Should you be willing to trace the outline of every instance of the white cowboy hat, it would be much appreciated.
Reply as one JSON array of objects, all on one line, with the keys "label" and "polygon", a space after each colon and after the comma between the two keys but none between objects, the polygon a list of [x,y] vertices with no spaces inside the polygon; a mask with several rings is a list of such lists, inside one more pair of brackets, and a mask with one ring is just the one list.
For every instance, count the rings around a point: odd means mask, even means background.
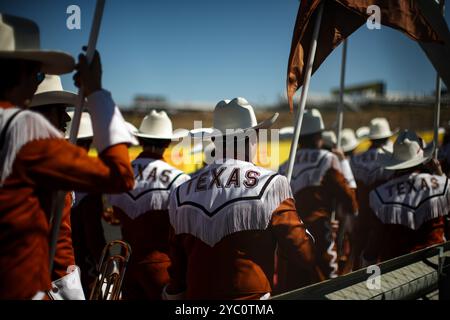
[{"label": "white cowboy hat", "polygon": [[433,144],[425,148],[423,140],[414,132],[406,130],[403,130],[399,135],[395,141],[392,154],[387,152],[381,155],[380,160],[381,166],[388,170],[398,170],[410,168],[417,166],[431,159],[433,150]]},{"label": "white cowboy hat", "polygon": [[75,66],[75,62],[72,56],[66,53],[59,51],[48,51],[40,49],[40,42],[39,29],[36,23],[30,20],[0,13],[0,59],[14,59],[35,61],[42,63],[41,72],[48,74],[62,74],[71,72]]},{"label": "white cowboy hat", "polygon": [[292,126],[286,126],[288,127],[283,127],[279,129],[279,133],[280,139],[291,139],[293,137],[294,131],[294,127]]},{"label": "white cowboy hat", "polygon": [[314,108],[306,110],[303,116],[302,126],[301,129],[300,136],[308,135],[322,132],[325,128],[320,111]]},{"label": "white cowboy hat", "polygon": [[322,136],[324,147],[331,149],[336,147],[337,139],[335,133],[332,131],[328,130],[322,132]]},{"label": "white cowboy hat", "polygon": [[[80,121],[79,130],[78,132],[77,139],[84,139],[93,138],[93,134],[92,123],[91,118],[88,112],[82,112]],[[70,133],[72,121],[70,121],[67,126],[65,135],[66,139],[68,139],[70,135]],[[74,115],[74,111],[69,111],[67,112],[71,119],[73,120]]]},{"label": "white cowboy hat", "polygon": [[364,126],[359,128],[356,130],[356,137],[359,139],[364,139],[368,137],[370,132],[370,128],[368,126]]},{"label": "white cowboy hat", "polygon": [[184,130],[174,135],[173,129],[172,122],[165,111],[160,111],[152,110],[149,114],[144,117],[139,128],[138,132],[134,133],[137,137],[151,139],[159,139],[170,140],[184,136],[190,131]]},{"label": "white cowboy hat", "polygon": [[348,128],[346,128],[342,130],[341,135],[341,139],[340,144],[341,142],[341,148],[343,152],[349,152],[357,148],[360,143],[360,141],[356,138],[355,133],[352,129]]},{"label": "white cowboy hat", "polygon": [[387,119],[385,118],[375,118],[370,121],[370,122],[368,138],[371,140],[374,140],[388,138],[394,135],[395,133],[391,131],[389,123]]},{"label": "white cowboy hat", "polygon": [[72,92],[66,91],[63,89],[60,77],[56,75],[46,75],[44,81],[39,85],[35,94],[31,102],[30,107],[35,107],[44,105],[55,104],[62,104],[69,105],[73,106],[77,104],[78,95]]},{"label": "white cowboy hat", "polygon": [[[277,112],[267,119],[259,123],[257,122],[255,113],[253,108],[244,97],[238,97],[231,100],[221,100],[215,107],[213,115],[213,124],[214,130],[211,134],[206,134],[207,137],[215,137],[232,135],[236,135],[236,130],[239,132],[244,132],[249,130],[253,130],[270,128],[277,119],[279,114]],[[234,132],[231,132],[226,130],[230,130]]]}]

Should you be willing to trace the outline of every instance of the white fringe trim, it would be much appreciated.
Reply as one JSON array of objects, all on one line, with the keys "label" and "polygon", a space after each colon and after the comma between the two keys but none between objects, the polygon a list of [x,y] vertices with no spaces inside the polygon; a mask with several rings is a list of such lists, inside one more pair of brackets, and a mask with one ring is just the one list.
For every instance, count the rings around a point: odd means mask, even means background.
[{"label": "white fringe trim", "polygon": [[[289,198],[293,198],[289,184],[284,176],[279,175],[270,182],[260,200],[249,200],[235,202],[230,204],[211,217],[207,216],[203,211],[190,205],[177,206],[176,194],[171,195],[169,210],[170,220],[176,234],[181,234],[185,233],[190,234],[198,238],[208,245],[212,247],[227,236],[237,232],[251,230],[265,230],[268,226],[271,220],[273,211],[285,200]],[[246,196],[244,191],[242,197]]]},{"label": "white fringe trim", "polygon": [[[351,170],[356,181],[359,181],[363,183],[367,186],[369,186],[378,181],[390,179],[394,172],[386,170],[382,168],[377,160],[381,152],[380,149],[371,149],[361,154],[353,156],[350,161]],[[372,157],[374,157],[374,161],[368,160]],[[362,160],[366,156],[367,161]]]},{"label": "white fringe trim", "polygon": [[442,196],[436,196],[428,200],[415,210],[407,207],[396,204],[387,205],[382,203],[375,192],[373,190],[370,195],[370,205],[376,216],[385,224],[398,224],[403,225],[413,230],[418,230],[425,222],[439,217],[448,215],[450,210],[450,197],[449,186],[447,183],[447,187]]},{"label": "white fringe trim", "polygon": [[[52,126],[50,122],[41,115],[37,113],[25,110],[19,113],[11,122],[5,137],[5,143],[0,153],[0,186],[2,186],[7,177],[11,174],[14,162],[17,154],[24,145],[31,141],[36,140],[52,138],[63,138],[62,133]],[[0,114],[3,118],[0,122],[2,129],[7,120],[6,110],[2,110]],[[19,109],[14,109],[6,109],[9,110],[20,110]]]},{"label": "white fringe trim", "polygon": [[112,195],[108,195],[109,199],[109,204],[113,206],[117,207],[123,211],[129,218],[134,219],[147,212],[151,211],[164,210],[168,210],[170,190],[165,190],[163,191],[155,191],[149,192],[136,200],[132,199],[128,194]]},{"label": "white fringe trim", "polygon": [[[108,201],[110,205],[120,208],[130,219],[135,219],[146,212],[160,210],[167,210],[169,205],[169,200],[170,192],[178,186],[190,179],[190,176],[185,174],[181,171],[173,167],[161,160],[156,160],[148,158],[138,158],[131,163],[134,169],[135,176],[139,176],[139,171],[138,166],[141,166],[142,174],[146,178],[152,170],[156,169],[157,180],[151,181],[135,179],[135,185],[133,190],[125,193],[108,195]],[[159,182],[160,174],[165,170],[169,170],[172,172],[168,176],[169,181],[165,183]],[[152,189],[166,189],[164,190],[155,190],[149,191]]]},{"label": "white fringe trim", "polygon": [[[338,159],[334,154],[328,151],[324,150],[319,150],[320,154],[316,163],[306,163],[298,162],[294,164],[294,168],[293,173],[291,184],[293,192],[296,193],[307,187],[316,186],[320,186],[322,182],[324,176],[329,169],[333,168],[342,173],[342,169]],[[279,172],[285,175],[287,172],[287,167],[288,163],[285,163]],[[297,153],[308,152],[318,152],[315,150],[307,149],[303,149]],[[299,174],[302,170],[303,172]]]}]

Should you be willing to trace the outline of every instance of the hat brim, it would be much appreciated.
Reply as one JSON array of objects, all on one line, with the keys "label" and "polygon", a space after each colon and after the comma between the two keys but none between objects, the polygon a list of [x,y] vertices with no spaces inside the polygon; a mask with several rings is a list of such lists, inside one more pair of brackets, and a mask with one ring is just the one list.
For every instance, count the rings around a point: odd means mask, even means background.
[{"label": "hat brim", "polygon": [[273,126],[273,125],[279,117],[279,113],[275,113],[270,117],[268,118],[254,126],[246,128],[237,128],[230,133],[224,133],[217,129],[215,129],[210,133],[206,132],[204,135],[205,138],[214,138],[231,136],[235,136],[245,134],[246,131],[263,129],[267,129]]},{"label": "hat brim", "polygon": [[425,149],[422,156],[410,160],[404,161],[393,158],[393,153],[388,153],[380,155],[380,161],[379,159],[380,164],[384,169],[389,170],[399,170],[411,168],[415,167],[430,160],[432,157],[433,151],[434,149],[432,145]]},{"label": "hat brim", "polygon": [[326,130],[324,129],[321,129],[314,131],[300,132],[300,135],[298,136],[306,136],[316,134],[322,133]]},{"label": "hat brim", "polygon": [[399,130],[395,130],[388,133],[376,135],[370,135],[370,134],[366,137],[370,140],[376,140],[389,138],[397,134]]},{"label": "hat brim", "polygon": [[171,135],[157,135],[145,134],[141,132],[136,132],[133,134],[137,137],[146,139],[163,140],[170,140],[179,139],[185,137],[189,135],[189,131],[187,129],[186,131],[178,132],[176,132]]},{"label": "hat brim", "polygon": [[359,141],[356,141],[352,144],[350,144],[346,146],[341,146],[342,151],[344,152],[348,152],[352,151],[356,149],[360,143]]},{"label": "hat brim", "polygon": [[72,92],[66,91],[50,91],[41,93],[34,95],[30,105],[30,107],[36,107],[44,105],[55,104],[64,104],[74,106],[77,104],[78,95]]},{"label": "hat brim", "polygon": [[34,50],[20,50],[16,51],[0,51],[0,59],[10,59],[27,60],[34,61],[42,63],[41,72],[52,75],[59,75],[69,73],[73,71],[75,67],[75,61],[73,57],[69,54],[64,52],[58,51]]}]

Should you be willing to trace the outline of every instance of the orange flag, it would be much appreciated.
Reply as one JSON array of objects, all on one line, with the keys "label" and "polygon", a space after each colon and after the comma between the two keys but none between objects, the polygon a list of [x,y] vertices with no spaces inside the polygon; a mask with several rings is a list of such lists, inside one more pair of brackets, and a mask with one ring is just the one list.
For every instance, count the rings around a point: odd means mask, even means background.
[{"label": "orange flag", "polygon": [[441,42],[440,38],[420,11],[419,6],[415,0],[302,0],[298,12],[291,47],[288,65],[287,84],[288,101],[292,112],[293,109],[293,96],[303,83],[303,68],[306,63],[314,27],[316,12],[321,1],[324,6],[317,47],[312,72],[316,70],[331,52],[335,48],[346,38],[364,24],[371,15],[371,12],[367,13],[367,8],[371,5],[377,5],[380,9],[380,23],[399,30],[416,41],[427,42]]}]

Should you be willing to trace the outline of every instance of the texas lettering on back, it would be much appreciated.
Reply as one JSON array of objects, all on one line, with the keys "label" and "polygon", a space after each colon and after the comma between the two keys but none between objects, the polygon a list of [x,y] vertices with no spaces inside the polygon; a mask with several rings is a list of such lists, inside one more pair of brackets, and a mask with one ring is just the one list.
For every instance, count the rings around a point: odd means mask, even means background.
[{"label": "texas lettering on back", "polygon": [[370,205],[375,214],[383,223],[392,224],[401,224],[415,230],[419,228],[426,221],[442,216],[447,215],[450,208],[450,193],[448,189],[448,179],[444,176],[431,175],[423,173],[421,174],[414,173],[414,174],[402,176],[380,186],[370,193]]},{"label": "texas lettering on back", "polygon": [[131,163],[134,171],[135,183],[133,190],[117,195],[109,195],[109,202],[110,204],[119,208],[127,214],[130,218],[134,219],[142,214],[151,210],[168,210],[170,192],[183,182],[187,181],[190,177],[179,170],[173,167],[161,160],[157,160],[146,158],[138,158]]},{"label": "texas lettering on back", "polygon": [[378,159],[384,151],[381,149],[371,149],[361,154],[356,155],[351,158],[351,166],[355,179],[363,183],[367,186],[369,186],[378,181],[388,179],[392,175],[392,171],[386,170],[379,165]]},{"label": "texas lettering on back", "polygon": [[247,162],[230,159],[221,164],[215,162],[205,168],[175,190],[171,197],[169,211],[171,223],[177,233],[188,233],[199,238],[204,242],[212,246],[226,236],[232,233],[247,230],[265,230],[270,222],[272,212],[285,200],[293,197],[286,178],[274,172],[256,166]]},{"label": "texas lettering on back", "polygon": [[[296,193],[307,187],[316,186],[320,186],[324,176],[329,169],[333,168],[341,172],[341,167],[337,157],[332,153],[326,150],[312,149],[301,149],[296,156],[291,185],[294,193]],[[280,174],[287,174],[287,163],[280,167]]]}]

